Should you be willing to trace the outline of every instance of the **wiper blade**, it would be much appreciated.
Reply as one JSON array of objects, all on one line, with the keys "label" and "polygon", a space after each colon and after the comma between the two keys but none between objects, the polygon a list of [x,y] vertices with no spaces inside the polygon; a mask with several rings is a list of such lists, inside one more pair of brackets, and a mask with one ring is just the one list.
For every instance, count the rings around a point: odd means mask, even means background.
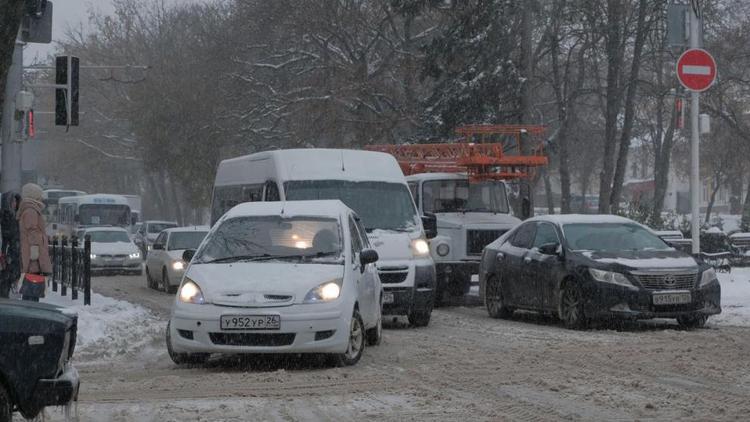
[{"label": "wiper blade", "polygon": [[219,258],[208,261],[204,261],[201,263],[218,263],[227,262],[250,261],[258,261],[272,259],[277,258],[269,254],[263,254],[261,255],[246,255],[234,256]]}]

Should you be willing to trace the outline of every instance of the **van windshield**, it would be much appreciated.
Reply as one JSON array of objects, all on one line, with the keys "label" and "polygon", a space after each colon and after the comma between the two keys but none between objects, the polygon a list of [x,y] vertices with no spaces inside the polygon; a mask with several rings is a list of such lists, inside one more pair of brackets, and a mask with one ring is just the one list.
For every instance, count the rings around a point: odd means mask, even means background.
[{"label": "van windshield", "polygon": [[339,199],[358,214],[368,232],[377,229],[400,231],[410,231],[418,227],[416,210],[410,192],[405,184],[381,182],[355,182],[339,180],[315,180],[311,181],[289,181],[284,184],[286,200],[324,200]]}]

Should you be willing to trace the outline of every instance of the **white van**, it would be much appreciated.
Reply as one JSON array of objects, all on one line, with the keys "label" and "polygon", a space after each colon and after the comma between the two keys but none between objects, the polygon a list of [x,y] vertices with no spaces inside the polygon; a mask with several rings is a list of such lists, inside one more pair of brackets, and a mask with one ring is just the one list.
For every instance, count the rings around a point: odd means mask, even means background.
[{"label": "white van", "polygon": [[225,160],[218,167],[212,200],[211,219],[212,225],[231,208],[242,202],[269,201],[339,199],[356,212],[367,232],[369,240],[379,255],[378,272],[384,288],[383,313],[389,315],[406,315],[413,326],[424,326],[428,325],[433,305],[435,284],[435,269],[426,238],[435,236],[437,231],[434,217],[425,217],[426,232],[420,218],[400,167],[392,155],[377,152],[330,149],[298,149],[268,151]]}]

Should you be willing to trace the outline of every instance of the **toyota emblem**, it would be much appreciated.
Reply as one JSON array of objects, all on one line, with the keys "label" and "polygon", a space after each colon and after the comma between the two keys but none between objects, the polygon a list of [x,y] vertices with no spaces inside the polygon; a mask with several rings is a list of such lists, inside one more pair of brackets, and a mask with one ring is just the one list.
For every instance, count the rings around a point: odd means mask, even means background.
[{"label": "toyota emblem", "polygon": [[665,285],[670,286],[671,286],[675,285],[677,281],[675,276],[671,274],[665,276],[663,281]]}]

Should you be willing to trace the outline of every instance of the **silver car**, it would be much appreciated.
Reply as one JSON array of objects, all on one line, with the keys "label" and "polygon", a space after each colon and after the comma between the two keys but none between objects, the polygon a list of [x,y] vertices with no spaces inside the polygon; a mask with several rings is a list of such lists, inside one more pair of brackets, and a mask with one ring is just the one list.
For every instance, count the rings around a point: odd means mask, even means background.
[{"label": "silver car", "polygon": [[146,278],[148,287],[173,293],[180,284],[187,263],[182,260],[183,252],[187,249],[196,250],[210,229],[206,226],[192,226],[166,229],[159,233],[152,245],[146,259]]},{"label": "silver car", "polygon": [[90,236],[91,242],[91,269],[92,273],[103,274],[101,273],[119,274],[124,273],[138,275],[142,275],[142,257],[139,249],[130,239],[126,230],[118,227],[95,227],[79,232],[79,237]]}]

